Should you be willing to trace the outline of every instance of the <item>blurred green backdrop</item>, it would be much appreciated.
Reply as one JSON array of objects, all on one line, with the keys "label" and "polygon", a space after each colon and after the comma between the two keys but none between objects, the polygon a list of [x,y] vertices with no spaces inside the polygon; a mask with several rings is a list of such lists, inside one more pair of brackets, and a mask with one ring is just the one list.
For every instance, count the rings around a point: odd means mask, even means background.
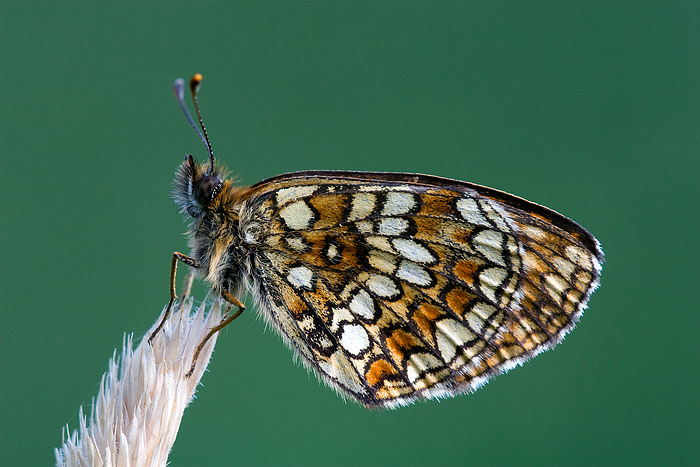
[{"label": "blurred green backdrop", "polygon": [[172,465],[700,465],[699,255],[700,107],[700,2],[540,2],[229,2],[20,2],[0,1],[0,324],[0,464],[5,465],[51,465],[65,424],[75,429],[79,405],[88,407],[114,348],[121,348],[123,333],[143,334],[167,302],[170,253],[185,250],[184,225],[169,197],[173,173],[187,152],[203,158],[206,152],[185,121],[170,91],[173,78],[204,74],[200,100],[215,152],[247,184],[284,172],[305,169],[339,169],[422,172],[490,185],[551,207],[581,223],[599,238],[607,255],[602,280],[579,327],[560,346],[467,396],[376,413],[342,400],[293,363],[288,350],[251,312],[223,332],[197,399],[186,412],[171,459]]}]

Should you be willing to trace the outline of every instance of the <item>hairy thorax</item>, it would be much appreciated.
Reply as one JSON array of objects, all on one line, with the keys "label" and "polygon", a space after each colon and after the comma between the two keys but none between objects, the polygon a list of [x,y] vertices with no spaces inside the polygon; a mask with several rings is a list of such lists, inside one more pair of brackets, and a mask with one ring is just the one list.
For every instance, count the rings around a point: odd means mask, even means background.
[{"label": "hairy thorax", "polygon": [[245,202],[245,190],[234,186],[227,180],[221,194],[200,219],[194,221],[190,226],[189,241],[192,257],[202,264],[197,270],[198,275],[211,284],[214,290],[220,293],[225,291],[235,295],[240,289],[242,285],[246,260],[246,253],[242,247],[241,231],[239,222],[241,209]]}]

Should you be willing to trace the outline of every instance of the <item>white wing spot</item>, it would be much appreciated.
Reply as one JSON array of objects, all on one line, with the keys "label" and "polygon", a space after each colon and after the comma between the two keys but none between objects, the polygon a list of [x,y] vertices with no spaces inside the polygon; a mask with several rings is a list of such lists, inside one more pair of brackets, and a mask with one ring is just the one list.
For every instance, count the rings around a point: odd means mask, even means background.
[{"label": "white wing spot", "polygon": [[368,261],[370,266],[386,274],[390,275],[394,273],[396,269],[396,257],[389,253],[378,250],[371,250],[369,254]]},{"label": "white wing spot", "polygon": [[460,198],[456,204],[457,208],[462,216],[467,222],[478,225],[490,226],[490,224],[483,216],[480,211],[479,206],[475,199],[471,198]]},{"label": "white wing spot", "polygon": [[376,195],[371,193],[356,193],[352,198],[352,206],[350,214],[348,216],[348,221],[354,221],[366,218],[373,212],[376,205]]},{"label": "white wing spot", "polygon": [[402,261],[396,274],[399,278],[416,285],[423,286],[429,286],[432,282],[431,277],[425,269],[415,263],[408,261]]},{"label": "white wing spot", "polygon": [[484,230],[473,237],[473,243],[476,249],[486,257],[491,262],[505,267],[505,261],[503,257],[502,243],[504,238],[502,233],[494,230]]},{"label": "white wing spot", "polygon": [[380,235],[393,236],[397,236],[404,232],[408,227],[408,223],[407,219],[390,217],[388,218],[382,218],[379,223],[379,227],[378,232]]},{"label": "white wing spot", "polygon": [[296,200],[299,198],[307,197],[311,195],[318,187],[318,185],[307,185],[305,186],[295,186],[281,189],[277,192],[276,197],[277,203],[281,205],[286,201],[291,200]]},{"label": "white wing spot", "polygon": [[290,248],[294,249],[295,251],[302,252],[306,250],[307,248],[302,238],[298,237],[292,237],[286,239],[287,243],[288,244]]},{"label": "white wing spot", "polygon": [[343,329],[340,341],[340,345],[347,351],[356,356],[369,347],[370,340],[366,330],[360,325],[353,324],[344,326]]},{"label": "white wing spot", "polygon": [[367,319],[373,319],[375,315],[376,311],[374,300],[371,297],[363,288],[354,297],[350,303],[349,306],[352,312],[357,315]]},{"label": "white wing spot", "polygon": [[297,267],[291,268],[288,274],[287,279],[294,287],[299,288],[303,288],[312,289],[312,284],[313,272],[308,268],[304,266]]},{"label": "white wing spot", "polygon": [[372,222],[365,220],[356,223],[356,227],[358,231],[364,234],[369,234],[373,233],[373,226]]},{"label": "white wing spot", "polygon": [[476,337],[472,332],[463,325],[455,320],[450,318],[446,318],[436,323],[436,335],[438,347],[444,360],[449,362],[456,354],[456,349],[462,346]]},{"label": "white wing spot", "polygon": [[470,328],[476,333],[480,333],[484,324],[483,320],[478,314],[474,313],[469,313],[467,317],[467,322]]},{"label": "white wing spot", "polygon": [[490,318],[495,313],[499,310],[495,307],[483,302],[478,302],[467,315],[467,321],[469,326],[474,332],[481,333],[486,320]]},{"label": "white wing spot", "polygon": [[405,214],[411,211],[416,204],[416,203],[413,193],[391,191],[387,193],[385,202],[382,211],[382,215],[391,216]]},{"label": "white wing spot", "polygon": [[435,369],[444,366],[444,363],[439,360],[438,358],[431,354],[425,353],[418,353],[411,355],[408,361],[406,370],[408,378],[411,382],[415,382],[419,378],[421,373],[427,370]]},{"label": "white wing spot", "polygon": [[476,304],[473,308],[474,313],[478,314],[482,318],[485,320],[490,319],[494,314],[498,312],[498,310],[495,306],[485,303],[481,302]]},{"label": "white wing spot", "polygon": [[386,252],[394,254],[395,252],[391,246],[389,242],[387,237],[381,236],[368,236],[365,241],[370,245],[382,251],[386,251]]},{"label": "white wing spot", "polygon": [[321,370],[332,378],[337,380],[354,392],[362,394],[366,394],[367,390],[360,380],[354,367],[349,360],[347,356],[340,350],[334,353],[326,360],[319,360],[318,364]]},{"label": "white wing spot", "polygon": [[481,205],[488,218],[495,224],[497,228],[503,231],[509,231],[510,229],[508,225],[505,220],[508,215],[497,203],[486,200],[481,200]]},{"label": "white wing spot", "polygon": [[399,291],[396,285],[392,279],[388,277],[375,274],[372,274],[367,281],[367,285],[373,293],[381,297],[390,297],[396,295]]},{"label": "white wing spot", "polygon": [[501,286],[507,276],[507,272],[504,268],[492,267],[481,272],[479,276],[479,282],[482,292],[486,295],[488,299],[494,303],[498,302],[495,295],[497,288]]},{"label": "white wing spot", "polygon": [[562,295],[566,290],[571,288],[564,278],[557,274],[551,273],[545,275],[545,279],[544,283],[548,293],[556,302],[561,302],[562,298]]},{"label": "white wing spot", "polygon": [[309,226],[313,218],[313,212],[304,201],[296,201],[286,206],[280,210],[280,215],[284,220],[287,226],[292,229],[299,230],[307,229]]},{"label": "white wing spot", "polygon": [[336,245],[332,244],[330,244],[327,251],[327,255],[329,259],[333,260],[338,254],[338,250]]},{"label": "white wing spot", "polygon": [[521,262],[520,253],[517,242],[513,236],[509,236],[506,246],[508,253],[510,253],[510,258],[513,269],[519,270],[521,266]]},{"label": "white wing spot", "polygon": [[403,239],[399,238],[392,241],[394,246],[403,257],[412,261],[419,263],[431,263],[435,262],[435,259],[431,253],[424,247],[413,240]]},{"label": "white wing spot", "polygon": [[348,309],[343,307],[344,308],[334,308],[331,310],[332,314],[332,319],[331,326],[330,330],[335,333],[338,329],[340,325],[341,321],[351,322],[356,320],[353,315]]},{"label": "white wing spot", "polygon": [[565,277],[570,277],[574,276],[575,270],[575,265],[561,256],[552,255],[552,256],[549,260],[557,271],[558,271]]}]

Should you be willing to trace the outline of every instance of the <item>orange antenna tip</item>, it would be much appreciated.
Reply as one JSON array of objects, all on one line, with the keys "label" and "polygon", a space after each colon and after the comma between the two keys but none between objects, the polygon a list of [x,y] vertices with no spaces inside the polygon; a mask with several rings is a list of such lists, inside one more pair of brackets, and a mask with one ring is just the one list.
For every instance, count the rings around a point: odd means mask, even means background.
[{"label": "orange antenna tip", "polygon": [[190,88],[193,93],[196,93],[203,78],[201,74],[197,73],[191,78],[190,83]]}]

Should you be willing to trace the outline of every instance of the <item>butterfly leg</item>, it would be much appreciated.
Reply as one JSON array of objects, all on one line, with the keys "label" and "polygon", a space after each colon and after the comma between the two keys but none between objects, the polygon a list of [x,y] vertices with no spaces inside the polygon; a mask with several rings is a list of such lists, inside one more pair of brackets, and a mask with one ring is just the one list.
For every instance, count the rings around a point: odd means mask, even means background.
[{"label": "butterfly leg", "polygon": [[[197,360],[202,349],[207,342],[211,337],[233,321],[245,310],[246,306],[234,296],[228,292],[224,291],[222,294],[223,298],[230,304],[226,313],[219,324],[211,329],[207,335],[198,346],[195,352],[190,370],[185,376],[189,378],[193,374]],[[238,310],[232,315],[228,315],[234,305]]]},{"label": "butterfly leg", "polygon": [[165,322],[168,318],[175,300],[177,299],[176,288],[176,282],[177,264],[179,260],[191,267],[196,268],[201,267],[201,263],[190,257],[178,252],[174,252],[171,264],[170,285],[170,300],[168,306],[164,315],[157,327],[148,339],[150,345],[153,339],[163,327]]}]

